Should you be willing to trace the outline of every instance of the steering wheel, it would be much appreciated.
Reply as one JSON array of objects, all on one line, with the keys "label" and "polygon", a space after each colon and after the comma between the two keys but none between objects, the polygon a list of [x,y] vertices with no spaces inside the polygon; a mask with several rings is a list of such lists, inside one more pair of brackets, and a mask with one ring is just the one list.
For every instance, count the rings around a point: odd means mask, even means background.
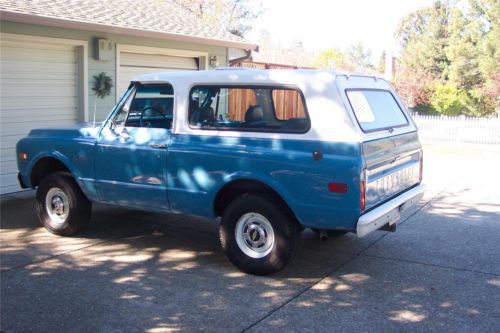
[{"label": "steering wheel", "polygon": [[139,122],[140,120],[140,127],[143,127],[143,117],[147,110],[152,110],[163,117],[164,119],[168,121],[168,116],[158,109],[152,106],[146,106],[141,112]]}]

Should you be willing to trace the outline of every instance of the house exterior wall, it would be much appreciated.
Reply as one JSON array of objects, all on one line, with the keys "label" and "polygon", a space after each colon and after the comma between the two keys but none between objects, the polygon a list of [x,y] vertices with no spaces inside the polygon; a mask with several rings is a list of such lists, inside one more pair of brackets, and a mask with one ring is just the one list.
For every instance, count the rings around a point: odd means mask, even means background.
[{"label": "house exterior wall", "polygon": [[[88,113],[90,121],[93,118],[95,102],[97,105],[96,120],[101,120],[105,118],[116,102],[116,76],[117,61],[116,54],[111,60],[105,61],[99,61],[94,58],[94,39],[101,38],[113,41],[113,53],[117,44],[134,45],[140,46],[191,51],[207,52],[209,57],[217,56],[218,66],[227,66],[228,62],[228,50],[226,47],[203,45],[194,43],[171,41],[156,39],[96,32],[35,25],[14,22],[0,21],[0,32],[4,33],[55,38],[82,40],[88,42],[87,54],[88,62]],[[91,89],[93,81],[93,76],[105,71],[112,78],[114,86],[109,96],[103,99],[97,99]]]}]

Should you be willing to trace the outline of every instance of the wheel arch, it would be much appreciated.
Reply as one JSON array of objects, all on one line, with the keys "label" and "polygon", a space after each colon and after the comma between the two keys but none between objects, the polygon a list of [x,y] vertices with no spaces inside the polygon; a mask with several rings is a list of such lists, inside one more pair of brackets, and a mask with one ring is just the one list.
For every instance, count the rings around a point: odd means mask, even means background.
[{"label": "wheel arch", "polygon": [[293,221],[302,227],[302,225],[291,207],[279,192],[269,185],[259,180],[248,178],[243,178],[239,179],[235,179],[225,184],[224,186],[220,188],[215,197],[213,203],[213,208],[214,216],[217,217],[221,216],[228,205],[238,197],[244,194],[249,193],[263,196],[282,206],[285,211]]},{"label": "wheel arch", "polygon": [[66,171],[74,177],[70,169],[64,162],[57,158],[53,156],[45,156],[38,159],[33,165],[31,169],[30,176],[31,186],[34,188],[38,186],[43,178],[49,174],[55,172],[62,171]]}]

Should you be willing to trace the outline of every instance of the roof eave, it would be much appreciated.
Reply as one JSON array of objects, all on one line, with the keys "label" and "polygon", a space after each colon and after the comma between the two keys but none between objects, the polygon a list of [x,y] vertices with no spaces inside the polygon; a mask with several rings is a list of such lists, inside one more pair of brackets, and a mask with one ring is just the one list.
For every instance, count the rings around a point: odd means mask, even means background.
[{"label": "roof eave", "polygon": [[196,36],[156,31],[133,28],[121,27],[117,26],[93,23],[57,18],[0,10],[0,14],[3,21],[9,21],[37,25],[56,27],[69,29],[84,30],[106,33],[120,34],[141,37],[161,39],[175,41],[197,43],[207,45],[217,46],[250,50],[258,50],[258,45],[250,43],[241,42]]}]

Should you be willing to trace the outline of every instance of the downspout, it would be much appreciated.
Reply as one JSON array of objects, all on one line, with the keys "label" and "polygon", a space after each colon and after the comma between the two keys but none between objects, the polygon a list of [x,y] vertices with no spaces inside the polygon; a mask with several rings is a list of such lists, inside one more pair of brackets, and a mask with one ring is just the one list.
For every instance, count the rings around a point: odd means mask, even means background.
[{"label": "downspout", "polygon": [[[245,50],[246,54],[245,56],[231,60],[229,62],[229,66],[232,67],[237,67],[238,64],[242,62],[251,58],[252,54],[252,50],[250,48],[249,50]],[[258,46],[257,49],[256,51],[258,51]]]}]

